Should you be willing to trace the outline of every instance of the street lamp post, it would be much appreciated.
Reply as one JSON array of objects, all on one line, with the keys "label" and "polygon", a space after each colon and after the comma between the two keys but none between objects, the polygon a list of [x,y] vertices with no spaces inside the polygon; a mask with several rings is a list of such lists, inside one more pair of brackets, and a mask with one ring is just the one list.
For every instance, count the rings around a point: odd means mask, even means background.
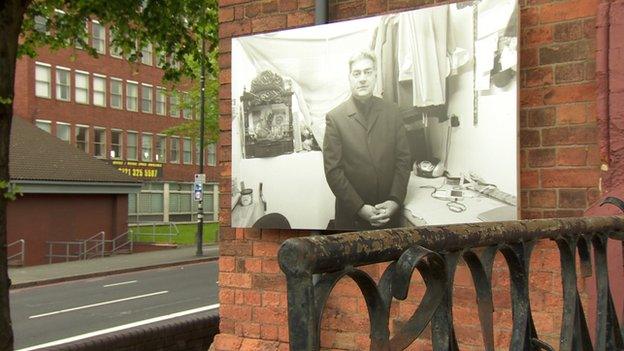
[{"label": "street lamp post", "polygon": [[[199,153],[199,165],[198,174],[204,174],[204,130],[205,108],[205,61],[204,57],[205,51],[205,41],[202,37],[201,75],[200,76],[200,118]],[[203,256],[203,191],[198,203],[198,211],[197,216],[198,224],[196,238],[197,247],[196,256]],[[203,190],[203,183],[202,188]]]}]

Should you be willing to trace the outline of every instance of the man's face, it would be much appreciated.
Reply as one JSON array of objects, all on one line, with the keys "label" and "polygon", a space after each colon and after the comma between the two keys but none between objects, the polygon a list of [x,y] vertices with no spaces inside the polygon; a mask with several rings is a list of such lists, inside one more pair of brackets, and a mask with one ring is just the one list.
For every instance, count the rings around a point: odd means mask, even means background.
[{"label": "man's face", "polygon": [[366,58],[362,58],[354,62],[351,66],[351,70],[349,78],[352,94],[355,98],[362,99],[367,99],[372,96],[374,85],[375,87],[376,75],[374,65],[372,60]]}]

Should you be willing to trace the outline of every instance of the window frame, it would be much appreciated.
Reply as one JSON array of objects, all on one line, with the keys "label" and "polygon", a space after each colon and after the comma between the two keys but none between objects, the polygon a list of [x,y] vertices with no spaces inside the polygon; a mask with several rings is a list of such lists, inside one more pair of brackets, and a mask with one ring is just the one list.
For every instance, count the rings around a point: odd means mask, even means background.
[{"label": "window frame", "polygon": [[[155,97],[155,106],[156,104],[155,113],[158,115],[162,116],[166,116],[168,111],[167,110],[167,106],[166,102],[167,100],[167,96],[166,89],[162,87],[158,86],[157,86],[155,92],[156,90]],[[159,104],[162,104],[162,112],[159,113]],[[164,99],[161,101],[159,101],[159,97],[161,97]]]},{"label": "window frame", "polygon": [[[71,123],[59,122],[54,123],[56,124],[55,136],[60,140],[67,142],[69,144],[71,144],[72,136]],[[67,140],[64,139],[59,136],[59,134],[60,126],[67,127],[67,132],[68,132],[67,136]]]},{"label": "window frame", "polygon": [[[103,107],[107,107],[107,78],[105,75],[95,74],[94,72],[93,77],[93,86],[92,97],[93,105],[96,106]],[[96,87],[96,80],[100,80],[103,81],[102,88],[103,86],[103,90],[97,90]],[[101,93],[102,97],[102,104],[100,104],[96,103],[96,94],[100,95]]]},{"label": "window frame", "polygon": [[[139,91],[138,86],[139,88],[139,83],[135,81],[132,81],[126,80],[125,88],[126,92],[125,106],[127,111],[134,112],[138,112]],[[134,100],[134,109],[129,108],[129,102],[132,100],[130,99]],[[131,92],[131,87],[135,87],[135,94],[134,96],[129,94],[130,90]]]},{"label": "window frame", "polygon": [[[127,160],[138,161],[138,144],[139,136],[138,138],[139,133],[135,131],[127,131],[126,134],[126,158]],[[134,148],[134,157],[131,157],[131,154],[129,153],[130,143],[129,139],[130,140],[129,136],[131,135],[135,135]]]},{"label": "window frame", "polygon": [[[106,159],[107,157],[107,138],[106,128],[102,127],[93,127],[94,132],[93,139],[93,151],[94,157],[102,159]],[[103,132],[103,140],[99,142],[96,142],[97,138],[99,132]],[[99,145],[101,155],[97,153],[98,145]]]},{"label": "window frame", "polygon": [[[151,133],[141,133],[141,162],[153,162],[154,156],[154,141],[153,134]],[[146,145],[144,142],[148,137],[150,141],[149,146],[149,157],[145,157],[145,153],[144,146]]]},{"label": "window frame", "polygon": [[[156,134],[156,136],[154,144],[154,158],[155,162],[164,163],[166,163],[167,159],[167,139],[166,135],[162,134]],[[162,141],[162,154],[160,154],[159,146],[158,148],[159,142],[160,141]],[[160,155],[162,155],[162,159],[157,158]]]},{"label": "window frame", "polygon": [[[185,137],[183,137],[182,140],[182,148],[181,146],[182,152],[182,163],[186,165],[190,165],[193,164],[192,149],[192,142],[191,138]],[[188,161],[187,163],[186,157],[187,153],[189,156]],[[187,141],[188,143],[188,148],[187,145]]]},{"label": "window frame", "polygon": [[[111,140],[110,145],[109,158],[117,160],[119,160],[123,159],[124,141],[124,135],[123,130],[119,129],[111,129]],[[114,144],[113,141],[113,133],[114,133],[119,135],[118,144]],[[119,150],[119,155],[117,156],[113,156],[112,154],[114,151],[114,146],[118,146]]]},{"label": "window frame", "polygon": [[[170,95],[169,96],[169,116],[175,118],[180,118],[180,113],[179,94],[176,94],[178,93],[172,91]],[[174,108],[175,105],[175,111],[177,111],[177,114],[173,114]]]},{"label": "window frame", "polygon": [[[35,97],[51,99],[52,74],[51,72],[52,68],[52,65],[46,63],[40,62],[35,62],[35,85],[34,89]],[[47,86],[46,91],[47,89],[47,95],[39,95],[37,87],[41,84],[45,84]],[[39,78],[46,78],[44,77],[38,77],[38,68],[42,69],[47,70],[47,81]]]},{"label": "window frame", "polygon": [[141,63],[145,65],[152,66],[153,66],[153,60],[154,62],[153,55],[154,51],[152,43],[148,43],[140,50],[141,54]]},{"label": "window frame", "polygon": [[[50,134],[52,134],[52,121],[50,120],[36,119],[35,122],[35,126],[41,130],[42,130]],[[47,129],[41,128],[41,125],[46,125],[47,127]]]},{"label": "window frame", "polygon": [[[71,69],[66,67],[56,66],[55,69],[55,98],[60,101],[71,102],[71,90],[72,86],[71,81],[72,81],[71,76]],[[66,74],[66,84],[60,83],[61,79],[60,78],[60,74],[61,72]],[[63,88],[67,90],[67,98],[65,99],[60,97],[60,93]]]},{"label": "window frame", "polygon": [[[144,83],[141,83],[141,112],[151,114],[153,114],[153,101],[154,103],[153,94],[154,90],[153,85]],[[149,88],[149,110],[145,110],[144,107],[145,102],[148,101],[145,97],[145,90]]]},{"label": "window frame", "polygon": [[[75,144],[78,149],[82,150],[86,153],[88,154],[90,150],[89,149],[89,145],[90,141],[89,134],[90,128],[88,125],[76,124],[75,127]],[[84,144],[85,146],[83,150],[79,146],[79,139],[78,141],[79,133],[79,129],[85,129],[85,137]]]},{"label": "window frame", "polygon": [[[107,42],[106,27],[101,24],[96,20],[91,20],[91,45],[96,51],[99,54],[105,55],[107,51]],[[96,26],[100,28],[101,30],[102,37],[96,37],[95,30]],[[101,44],[102,47],[96,46],[96,43]]]},{"label": "window frame", "polygon": [[[169,158],[169,163],[176,164],[180,164],[180,137],[178,136],[172,136],[168,139],[170,139]],[[174,153],[175,152],[176,157],[173,157]]]},{"label": "window frame", "polygon": [[[124,107],[124,87],[123,80],[118,78],[110,77],[110,83],[109,81],[110,89],[110,95],[109,99],[110,107],[114,109],[122,110]],[[113,91],[113,84],[115,83],[119,83],[119,94],[114,94]],[[113,97],[119,97],[119,105],[116,107],[114,103],[113,105]]]},{"label": "window frame", "polygon": [[[74,102],[78,104],[89,105],[90,103],[90,89],[89,85],[90,77],[90,73],[85,71],[75,70],[74,73]],[[86,87],[78,86],[78,79],[79,75],[81,77],[85,77]],[[79,92],[83,92],[87,102],[79,100],[78,95]]]}]

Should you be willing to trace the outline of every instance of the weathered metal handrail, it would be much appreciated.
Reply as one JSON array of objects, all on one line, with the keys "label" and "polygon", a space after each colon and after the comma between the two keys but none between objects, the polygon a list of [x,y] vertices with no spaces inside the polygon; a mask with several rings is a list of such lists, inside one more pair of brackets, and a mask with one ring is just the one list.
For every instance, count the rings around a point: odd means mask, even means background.
[{"label": "weathered metal handrail", "polygon": [[132,230],[128,230],[128,231],[123,233],[112,239],[105,241],[108,243],[110,243],[111,249],[107,254],[113,255],[117,253],[120,249],[127,248],[130,254],[133,250]]},{"label": "weathered metal handrail", "polygon": [[[320,323],[327,300],[334,286],[345,276],[352,278],[362,292],[368,307],[370,325],[371,351],[403,350],[415,341],[430,322],[432,333],[432,346],[434,350],[458,350],[453,324],[452,307],[452,291],[455,271],[460,259],[464,260],[471,272],[477,295],[478,311],[485,350],[494,350],[492,275],[494,260],[497,252],[501,252],[509,268],[511,284],[513,327],[510,350],[555,350],[552,346],[539,339],[532,317],[529,298],[529,267],[531,251],[539,239],[550,239],[556,241],[560,254],[562,272],[564,308],[559,350],[624,350],[623,334],[619,327],[610,290],[607,269],[607,238],[624,241],[624,216],[561,219],[546,219],[385,230],[296,238],[289,239],[283,243],[278,255],[280,266],[287,279],[290,350],[318,350],[320,343]],[[576,283],[576,251],[578,250],[583,275],[590,275],[592,270],[590,250],[593,246],[598,296],[596,345],[592,346]],[[403,327],[389,336],[390,308],[393,299],[406,300],[412,274],[415,268],[420,272],[426,285],[426,291],[420,305]],[[380,262],[391,262],[378,282],[356,267]],[[320,279],[313,279],[313,274],[320,274]]]},{"label": "weathered metal handrail", "polygon": [[[143,225],[136,225],[137,232],[131,231],[132,239],[133,241],[141,237],[152,237],[152,242],[156,242],[156,237],[167,237],[167,243],[173,243],[173,237],[177,237],[179,234],[179,230],[176,223],[172,222],[164,223],[160,223],[152,222],[151,225],[152,230],[151,233],[143,233],[142,231]],[[156,228],[157,224],[159,226],[164,225],[168,225],[169,229],[169,233],[157,233]]]},{"label": "weathered metal handrail", "polygon": [[[45,241],[48,246],[48,252],[45,257],[48,257],[48,263],[53,263],[54,259],[57,258],[64,259],[66,263],[74,259],[78,260],[82,259],[83,255],[83,249],[84,243],[81,241]],[[55,248],[60,247],[65,247],[64,253],[58,254]]]},{"label": "weathered metal handrail", "polygon": [[[20,239],[16,241],[7,245],[7,252],[8,252],[10,248],[18,245],[19,244],[20,249],[17,253],[8,256],[7,261],[10,265],[14,264],[16,265],[23,266],[25,262],[25,245],[26,243],[24,239]],[[18,263],[11,263],[16,260],[16,258]]]},{"label": "weathered metal handrail", "polygon": [[101,231],[96,234],[86,239],[82,240],[83,246],[82,255],[82,259],[84,260],[95,257],[104,257],[106,240],[104,231]]}]

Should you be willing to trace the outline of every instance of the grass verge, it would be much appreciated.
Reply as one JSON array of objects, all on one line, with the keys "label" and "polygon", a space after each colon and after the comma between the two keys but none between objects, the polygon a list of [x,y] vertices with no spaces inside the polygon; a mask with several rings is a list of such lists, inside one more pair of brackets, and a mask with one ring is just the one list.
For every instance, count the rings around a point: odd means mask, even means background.
[{"label": "grass verge", "polygon": [[[154,242],[159,243],[172,243],[180,245],[190,245],[195,244],[195,240],[197,229],[197,224],[176,224],[179,234],[170,238],[167,236],[157,234],[165,234],[170,232],[169,225],[143,226],[133,226],[129,228],[133,233],[134,242],[145,243],[150,243]],[[205,223],[203,229],[203,244],[217,243],[218,235],[219,223]],[[151,235],[154,231],[156,235]]]}]

